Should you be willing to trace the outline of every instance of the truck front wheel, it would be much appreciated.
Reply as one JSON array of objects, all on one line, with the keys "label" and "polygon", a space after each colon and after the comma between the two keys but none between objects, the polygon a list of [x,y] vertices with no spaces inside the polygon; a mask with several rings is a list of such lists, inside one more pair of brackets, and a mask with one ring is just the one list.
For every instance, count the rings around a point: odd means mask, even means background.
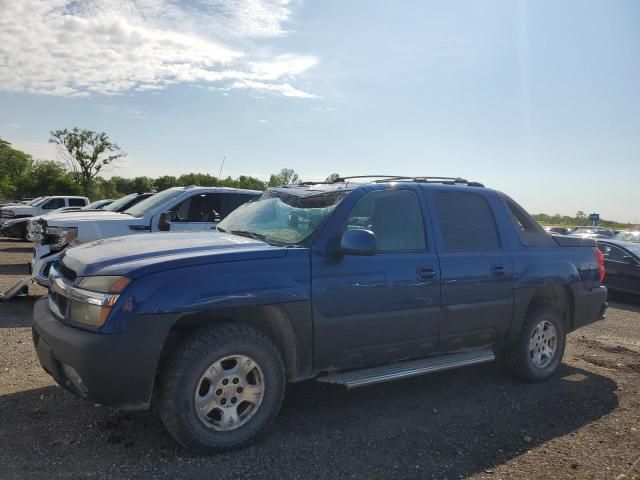
[{"label": "truck front wheel", "polygon": [[537,308],[528,315],[517,343],[510,348],[508,357],[509,365],[516,376],[524,381],[535,382],[545,380],[553,375],[561,363],[565,349],[566,335],[563,319],[552,308]]},{"label": "truck front wheel", "polygon": [[195,333],[184,342],[164,365],[160,380],[158,408],[162,422],[173,437],[188,450],[198,453],[208,454],[242,447],[250,443],[266,430],[278,413],[283,398],[286,382],[283,364],[279,351],[270,339],[261,333],[247,326],[236,324],[222,324]]}]

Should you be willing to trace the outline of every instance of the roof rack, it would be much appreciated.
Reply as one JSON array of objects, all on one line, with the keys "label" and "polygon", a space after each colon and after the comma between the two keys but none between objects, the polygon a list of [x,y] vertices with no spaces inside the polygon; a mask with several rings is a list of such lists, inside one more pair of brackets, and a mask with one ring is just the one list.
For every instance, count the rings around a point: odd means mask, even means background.
[{"label": "roof rack", "polygon": [[391,181],[410,181],[422,183],[439,183],[451,185],[460,184],[464,184],[468,186],[481,187],[485,186],[481,183],[467,180],[459,177],[417,176],[380,175],[360,175],[358,176],[352,176],[340,177],[331,182],[314,182],[317,183],[340,183],[351,179],[368,178],[378,178],[378,180],[373,180],[373,183],[381,183]]}]

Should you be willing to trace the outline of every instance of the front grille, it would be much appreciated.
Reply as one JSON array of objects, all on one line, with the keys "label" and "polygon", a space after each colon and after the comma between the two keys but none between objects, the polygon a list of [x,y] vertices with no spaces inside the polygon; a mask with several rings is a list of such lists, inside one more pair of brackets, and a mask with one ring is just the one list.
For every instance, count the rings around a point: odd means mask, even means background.
[{"label": "front grille", "polygon": [[11,218],[14,216],[12,212],[11,215],[8,211],[0,210],[0,218]]},{"label": "front grille", "polygon": [[66,315],[68,300],[65,296],[52,290],[50,290],[49,294],[49,298],[50,306],[56,305],[54,306],[56,307],[51,310],[62,318]]},{"label": "front grille", "polygon": [[35,245],[39,246],[43,244],[44,234],[44,230],[42,225],[40,222],[36,222],[33,226],[33,238]]},{"label": "front grille", "polygon": [[62,263],[60,263],[57,268],[60,273],[62,277],[72,282],[76,279],[77,275],[76,272],[66,266]]}]

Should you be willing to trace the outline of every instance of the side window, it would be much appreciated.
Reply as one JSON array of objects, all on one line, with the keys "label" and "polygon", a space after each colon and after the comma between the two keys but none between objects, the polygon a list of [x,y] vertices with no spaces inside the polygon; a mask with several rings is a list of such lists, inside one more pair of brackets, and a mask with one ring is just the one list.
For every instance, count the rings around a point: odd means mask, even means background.
[{"label": "side window", "polygon": [[240,206],[257,197],[254,195],[244,194],[228,193],[218,194],[220,201],[220,220],[224,219],[227,215]]},{"label": "side window", "polygon": [[191,197],[183,201],[172,210],[171,222],[213,222],[220,219],[220,213],[219,196],[215,194],[199,194]]},{"label": "side window", "polygon": [[51,210],[60,208],[65,207],[65,202],[64,198],[54,198],[44,203],[42,207],[45,210]]},{"label": "side window", "polygon": [[86,201],[84,199],[76,198],[71,198],[69,199],[68,200],[69,206],[74,207],[82,207],[86,205]]},{"label": "side window", "polygon": [[444,246],[446,250],[491,250],[501,247],[494,217],[488,204],[484,197],[478,194],[462,192],[440,192],[435,194],[437,211],[441,226]]},{"label": "side window", "polygon": [[619,248],[613,246],[607,245],[600,245],[599,247],[603,252],[605,259],[611,261],[623,262],[625,257],[627,255],[624,251]]},{"label": "side window", "polygon": [[347,229],[370,229],[376,236],[378,251],[385,252],[420,250],[426,249],[426,245],[423,220],[417,196],[413,192],[405,190],[395,190],[393,191],[381,191],[366,193],[354,206],[347,220]]},{"label": "side window", "polygon": [[518,204],[504,194],[500,194],[506,206],[511,217],[512,221],[521,243],[526,246],[554,246],[555,242],[547,232]]}]

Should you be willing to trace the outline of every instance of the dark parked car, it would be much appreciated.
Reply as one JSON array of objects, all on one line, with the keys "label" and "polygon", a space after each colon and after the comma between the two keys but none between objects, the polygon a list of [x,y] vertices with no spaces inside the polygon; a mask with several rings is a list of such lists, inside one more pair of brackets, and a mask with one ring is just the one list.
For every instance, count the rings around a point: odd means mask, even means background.
[{"label": "dark parked car", "polygon": [[[287,383],[311,378],[351,388],[492,361],[499,355],[519,378],[532,382],[548,379],[561,364],[567,333],[601,319],[606,308],[603,257],[594,240],[549,235],[518,204],[502,193],[459,179],[393,177],[359,184],[341,179],[329,184],[298,185],[269,189],[259,198],[236,209],[218,224],[217,231],[139,234],[90,242],[64,250],[50,271],[49,294],[34,305],[33,340],[41,365],[61,385],[79,396],[106,405],[145,409],[154,401],[165,427],[180,444],[196,452],[208,453],[245,446],[268,428],[279,411]],[[391,409],[389,415],[406,415]]]},{"label": "dark parked car", "polygon": [[606,273],[605,284],[609,289],[622,292],[636,294],[640,294],[640,244],[632,242],[628,242],[613,240],[599,240],[598,245],[604,256]]}]

